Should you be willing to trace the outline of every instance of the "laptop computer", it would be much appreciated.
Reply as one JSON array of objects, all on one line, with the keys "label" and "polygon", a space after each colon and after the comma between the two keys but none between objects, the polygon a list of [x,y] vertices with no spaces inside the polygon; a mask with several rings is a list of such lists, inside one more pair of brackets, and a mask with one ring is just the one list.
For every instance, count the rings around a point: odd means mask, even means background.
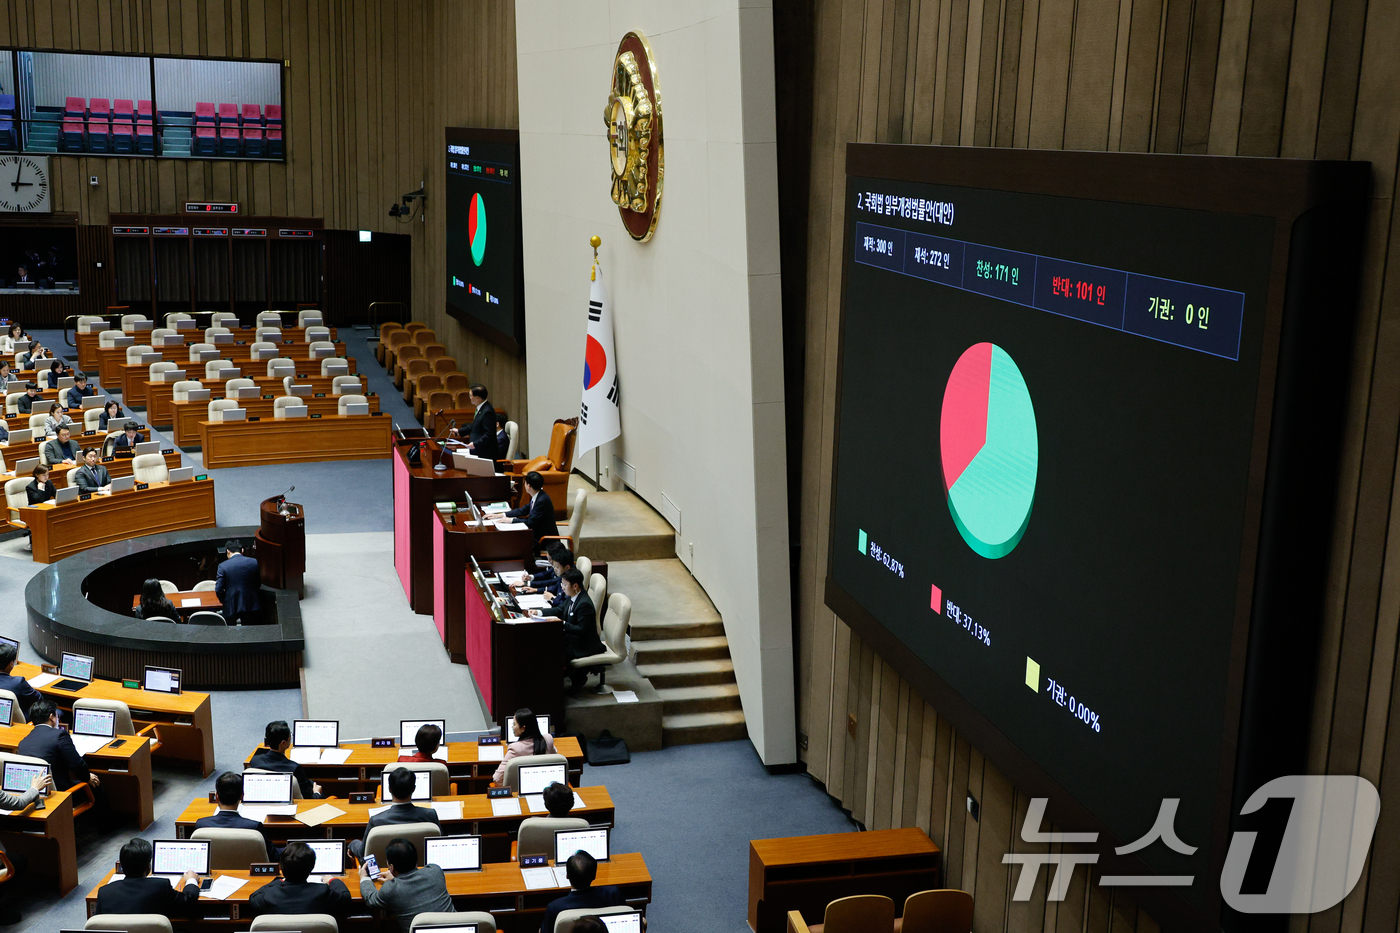
[{"label": "laptop computer", "polygon": [[91,409],[103,407],[108,399],[99,395],[90,395],[83,398],[81,409],[85,411]]},{"label": "laptop computer", "polygon": [[112,346],[117,347],[127,347],[135,344],[135,339],[132,335],[123,333],[114,335],[112,339]]},{"label": "laptop computer", "polygon": [[567,766],[563,763],[528,765],[518,768],[519,794],[523,796],[529,794],[541,794],[552,783],[568,784],[567,777]]},{"label": "laptop computer", "polygon": [[161,446],[159,441],[146,441],[136,445],[134,449],[136,455],[155,454],[160,453]]},{"label": "laptop computer", "polygon": [[246,421],[247,417],[247,410],[242,408],[227,408],[220,411],[221,420],[225,422]]},{"label": "laptop computer", "polygon": [[292,742],[294,747],[334,748],[339,746],[338,734],[339,720],[294,720]]},{"label": "laptop computer", "polygon": [[129,422],[134,422],[134,419],[124,416],[120,417],[109,418],[107,430],[109,434],[119,434],[124,432],[125,425]]},{"label": "laptop computer", "polygon": [[555,851],[554,860],[556,865],[563,865],[577,851],[586,851],[598,861],[610,861],[609,851],[610,829],[606,827],[591,827],[587,829],[573,830],[558,830],[555,834]]},{"label": "laptop computer", "polygon": [[168,334],[161,337],[162,345],[167,346],[180,345],[184,343],[184,337],[179,334]]},{"label": "laptop computer", "polygon": [[308,406],[304,405],[289,405],[280,410],[284,419],[304,418],[308,416]]},{"label": "laptop computer", "polygon": [[68,691],[76,691],[81,689],[91,682],[94,663],[94,657],[62,652],[59,674],[63,678],[51,685],[51,688]]},{"label": "laptop computer", "polygon": [[141,354],[138,362],[142,365],[149,366],[150,364],[163,361],[163,354],[159,352],[149,352]]},{"label": "laptop computer", "polygon": [[58,379],[56,389],[63,392],[73,387],[75,380],[73,376],[63,376]]},{"label": "laptop computer", "polygon": [[266,773],[244,771],[243,776],[243,803],[248,805],[267,806],[284,806],[293,804],[293,773]]},{"label": "laptop computer", "polygon": [[206,363],[219,358],[220,350],[216,349],[202,349],[197,352],[197,359],[192,359],[192,362]]},{"label": "laptop computer", "polygon": [[129,328],[134,333],[142,333],[154,330],[154,322],[149,320],[136,320],[123,323],[123,329]]},{"label": "laptop computer", "polygon": [[[449,922],[440,924],[418,924],[413,927],[415,933],[479,933],[478,924],[470,922]],[[108,933],[108,931],[87,931],[87,933]],[[83,933],[83,931],[73,931],[73,933]],[[60,933],[69,933],[69,931],[60,931]]]},{"label": "laptop computer", "polygon": [[133,474],[127,476],[111,478],[110,488],[113,493],[134,490],[135,478]]},{"label": "laptop computer", "polygon": [[624,912],[618,912],[607,914],[601,914],[596,918],[603,922],[609,933],[642,933],[642,919],[640,911],[635,909]]},{"label": "laptop computer", "polygon": [[313,393],[313,387],[309,384],[294,384],[290,386],[289,395],[300,397],[311,397]]},{"label": "laptop computer", "polygon": [[481,839],[479,835],[450,836],[429,837],[424,840],[424,864],[434,864],[444,871],[480,871],[482,867]]},{"label": "laptop computer", "polygon": [[330,377],[349,374],[349,368],[347,363],[331,363],[324,366],[323,375]]},{"label": "laptop computer", "polygon": [[207,840],[156,840],[152,842],[153,850],[151,869],[151,877],[165,877],[174,887],[185,872],[190,871],[206,880],[210,873],[210,854],[211,842]]},{"label": "laptop computer", "polygon": [[272,358],[276,355],[276,348],[264,347],[262,348],[254,348],[251,352],[251,358],[257,361],[261,361]]},{"label": "laptop computer", "polygon": [[215,334],[207,341],[217,345],[230,344],[234,343],[234,336],[231,334]]},{"label": "laptop computer", "polygon": [[187,370],[176,368],[178,369],[164,371],[159,374],[163,382],[170,383],[181,381],[187,379]]},{"label": "laptop computer", "polygon": [[180,686],[182,670],[150,666],[146,666],[143,682],[143,689],[147,691],[178,695],[182,691]]},{"label": "laptop computer", "polygon": [[401,747],[409,748],[415,746],[416,735],[420,727],[426,725],[437,725],[441,731],[442,741],[446,741],[445,719],[435,719],[431,720],[401,720],[400,743]]},{"label": "laptop computer", "polygon": [[320,359],[330,357],[334,355],[335,351],[335,347],[311,347],[311,359]]},{"label": "laptop computer", "polygon": [[66,487],[55,490],[55,504],[61,505],[73,502],[77,500],[80,494],[80,490],[76,487]]},{"label": "laptop computer", "polygon": [[342,875],[345,871],[346,849],[347,841],[343,839],[291,839],[287,842],[301,842],[308,846],[317,856],[308,880],[314,882],[323,882],[329,878]]},{"label": "laptop computer", "polygon": [[0,698],[0,725],[10,725],[13,721],[14,708],[13,710],[14,701],[8,698]]},{"label": "laptop computer", "polygon": [[259,397],[261,391],[255,386],[240,386],[235,388],[228,396],[235,399],[255,399]]},{"label": "laptop computer", "polygon": [[[15,465],[15,474],[17,477],[28,476],[32,473],[33,469],[40,464],[40,458],[35,457],[19,460]],[[29,432],[13,432],[11,435],[11,442],[15,443],[15,435],[23,433],[30,433]]]},{"label": "laptop computer", "polygon": [[[426,801],[432,799],[431,786],[431,773],[427,771],[415,771],[415,786],[410,799],[414,801]],[[381,775],[381,802],[387,802],[392,800],[393,796],[389,788],[389,776],[396,768],[389,765]]]},{"label": "laptop computer", "polygon": [[177,330],[187,330],[194,329],[195,325],[195,321],[192,319],[178,319],[173,322],[173,328]]},{"label": "laptop computer", "polygon": [[194,402],[206,402],[210,400],[212,391],[208,388],[188,389],[186,396],[187,401]]},{"label": "laptop computer", "polygon": [[172,484],[193,479],[194,473],[194,467],[180,467],[169,471],[168,478],[168,482]]},{"label": "laptop computer", "polygon": [[347,403],[344,407],[344,412],[346,416],[352,416],[357,415],[364,416],[370,413],[368,402],[355,402],[353,403]]},{"label": "laptop computer", "polygon": [[85,755],[93,753],[116,737],[115,711],[111,710],[84,708],[75,708],[73,712],[72,726],[70,732],[74,745],[80,755]]},{"label": "laptop computer", "polygon": [[[22,794],[28,790],[35,777],[49,774],[50,770],[48,765],[44,764],[6,760],[0,768],[0,787],[11,794]],[[40,796],[47,796],[46,792]]]}]

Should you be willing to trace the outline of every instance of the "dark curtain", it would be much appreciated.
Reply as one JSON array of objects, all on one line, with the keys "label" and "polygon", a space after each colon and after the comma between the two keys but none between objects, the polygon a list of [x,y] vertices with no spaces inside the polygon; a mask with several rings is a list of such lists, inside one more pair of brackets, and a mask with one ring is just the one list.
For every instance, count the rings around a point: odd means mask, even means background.
[{"label": "dark curtain", "polygon": [[[225,240],[209,240],[195,239],[193,245],[196,301],[201,304],[227,306],[230,298],[230,271],[229,242]],[[218,308],[200,308],[204,310],[218,310]]]},{"label": "dark curtain", "polygon": [[322,242],[318,239],[275,241],[271,243],[270,271],[272,300],[274,306],[290,306],[299,303],[319,303],[321,299],[321,264]]},{"label": "dark curtain", "polygon": [[234,300],[240,302],[254,302],[266,305],[268,295],[267,243],[263,240],[234,240],[233,245],[232,270],[232,287]]},{"label": "dark curtain", "polygon": [[114,269],[116,284],[116,299],[119,303],[150,302],[151,293],[150,240],[143,238],[114,238]]},{"label": "dark curtain", "polygon": [[188,305],[190,294],[189,245],[187,237],[154,240],[156,279],[157,301]]}]

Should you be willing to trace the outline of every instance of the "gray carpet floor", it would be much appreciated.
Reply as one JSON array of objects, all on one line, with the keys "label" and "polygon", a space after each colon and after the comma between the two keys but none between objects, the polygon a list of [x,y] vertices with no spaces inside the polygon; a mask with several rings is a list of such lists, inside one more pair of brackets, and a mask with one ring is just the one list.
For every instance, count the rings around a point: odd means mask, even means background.
[{"label": "gray carpet floor", "polygon": [[[296,690],[217,691],[212,694],[217,772],[238,766],[259,741],[266,721],[310,716],[341,719],[342,735],[356,737],[394,732],[401,717],[446,716],[451,733],[483,727],[487,721],[467,667],[445,664],[430,617],[411,614],[393,568],[389,461],[355,461],[215,470],[219,524],[253,524],[258,502],[293,485],[308,514],[305,698]],[[769,775],[748,741],[678,747],[634,755],[630,764],[584,771],[584,784],[606,785],[617,806],[616,850],[642,852],[654,879],[653,902],[648,911],[651,933],[746,931],[748,840],[758,838],[850,831],[855,827],[819,786],[803,774]],[[26,916],[17,931],[82,929],[86,897],[135,830],[102,831],[79,821],[80,886],[65,898],[31,885],[7,896]],[[22,589],[38,568],[14,537],[0,542],[0,634],[22,641],[21,660],[40,661],[26,641]],[[190,770],[156,765],[154,824],[141,834],[148,839],[173,838],[173,818],[214,784]],[[341,332],[370,388],[381,396],[381,408],[400,425],[413,423],[412,415],[368,350],[365,330]],[[61,332],[36,333],[47,346],[63,347]],[[186,465],[200,465],[199,452],[183,452]]]}]

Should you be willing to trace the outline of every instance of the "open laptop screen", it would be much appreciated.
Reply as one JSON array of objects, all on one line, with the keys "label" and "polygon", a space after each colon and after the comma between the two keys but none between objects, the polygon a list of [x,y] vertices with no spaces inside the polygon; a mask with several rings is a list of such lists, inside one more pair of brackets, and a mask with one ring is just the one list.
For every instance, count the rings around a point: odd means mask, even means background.
[{"label": "open laptop screen", "polygon": [[[431,800],[431,773],[427,771],[414,771],[415,777],[415,785],[411,800]],[[392,799],[389,784],[390,775],[394,769],[384,771],[381,778],[382,785],[381,800],[386,802]]]},{"label": "open laptop screen", "polygon": [[293,745],[299,747],[328,747],[333,748],[338,746],[338,728],[339,724],[337,720],[298,720],[293,722]]},{"label": "open laptop screen", "polygon": [[210,842],[206,840],[158,840],[153,842],[152,875],[180,875],[187,871],[192,871],[200,875],[209,874],[210,850]]},{"label": "open laptop screen", "polygon": [[307,845],[316,854],[316,860],[310,875],[339,875],[344,873],[346,844],[345,840],[308,839],[288,840],[294,842],[298,841]]},{"label": "open laptop screen", "polygon": [[556,782],[567,785],[566,763],[556,763],[554,764],[520,766],[518,773],[520,785],[519,791],[521,795],[542,793],[552,783]]},{"label": "open laptop screen", "polygon": [[293,775],[288,773],[279,773],[273,774],[253,772],[243,772],[243,799],[246,804],[286,804],[293,801],[292,785]]},{"label": "open laptop screen", "polygon": [[144,689],[148,691],[176,694],[180,693],[181,670],[147,666],[145,670]]},{"label": "open laptop screen", "polygon": [[641,922],[641,915],[639,911],[632,911],[598,915],[598,917],[605,925],[609,933],[641,933],[642,929]]},{"label": "open laptop screen", "polygon": [[61,658],[60,673],[62,677],[86,681],[91,681],[94,661],[93,657],[64,652]]},{"label": "open laptop screen", "polygon": [[0,772],[0,786],[7,792],[14,794],[22,794],[27,791],[35,778],[49,773],[49,766],[45,764],[11,761],[5,761]]},{"label": "open laptop screen", "polygon": [[414,746],[418,729],[424,725],[437,725],[442,732],[442,741],[446,741],[445,719],[434,719],[432,720],[407,720],[401,721],[401,728],[400,743],[401,747],[409,747]]},{"label": "open laptop screen", "polygon": [[424,863],[436,865],[444,871],[480,870],[482,866],[480,844],[480,836],[474,835],[455,836],[429,837],[424,840],[425,850]]},{"label": "open laptop screen", "polygon": [[555,865],[563,865],[577,851],[586,851],[598,861],[609,861],[609,829],[605,827],[595,827],[590,829],[574,830],[560,830],[555,833]]},{"label": "open laptop screen", "polygon": [[77,707],[73,711],[73,723],[72,730],[74,734],[96,736],[115,737],[115,711]]}]

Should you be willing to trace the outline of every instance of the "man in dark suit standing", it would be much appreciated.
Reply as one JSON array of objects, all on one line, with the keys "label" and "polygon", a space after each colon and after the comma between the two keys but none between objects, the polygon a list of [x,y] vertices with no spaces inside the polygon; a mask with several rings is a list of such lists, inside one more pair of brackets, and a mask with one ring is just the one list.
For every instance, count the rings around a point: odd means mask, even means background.
[{"label": "man in dark suit standing", "polygon": [[248,900],[251,916],[267,914],[328,914],[339,919],[347,917],[351,911],[352,903],[350,892],[339,878],[332,878],[329,884],[309,883],[307,879],[316,861],[315,853],[303,842],[293,841],[286,846],[280,858],[281,877],[254,891]]},{"label": "man in dark suit standing", "polygon": [[33,703],[41,698],[39,692],[24,678],[14,674],[13,670],[17,660],[17,647],[7,642],[0,643],[0,689],[8,690],[15,695],[19,703],[22,714],[26,717]]},{"label": "man in dark suit standing", "polygon": [[580,690],[587,679],[586,673],[569,666],[568,661],[601,653],[605,649],[598,634],[596,610],[584,588],[583,574],[576,567],[564,572],[562,579],[562,587],[565,599],[562,604],[565,657],[565,673],[570,683],[570,692]]},{"label": "man in dark suit standing", "polygon": [[495,411],[488,401],[488,389],[480,384],[474,384],[469,390],[471,402],[475,407],[475,415],[470,431],[470,441],[467,445],[474,455],[480,458],[494,461],[499,460],[502,452],[498,449],[497,436],[497,420]]},{"label": "man in dark suit standing", "polygon": [[546,536],[558,536],[559,532],[555,518],[555,508],[548,494],[543,491],[544,481],[541,475],[535,471],[527,473],[524,480],[525,492],[530,498],[518,508],[506,512],[507,517],[518,520],[522,519],[530,528],[533,536],[535,549],[538,550],[542,538]]},{"label": "man in dark suit standing", "polygon": [[[370,830],[381,825],[397,825],[422,822],[432,822],[441,829],[440,819],[435,809],[416,806],[411,800],[416,784],[418,772],[402,767],[395,767],[389,774],[388,783],[392,804],[389,808],[370,817],[366,826],[366,838]],[[350,841],[349,852],[358,860],[362,860],[364,852],[363,839]]]},{"label": "man in dark suit standing", "polygon": [[139,837],[135,837],[122,847],[119,858],[124,879],[103,885],[98,891],[96,910],[97,914],[160,914],[168,917],[187,915],[197,907],[200,890],[200,879],[194,872],[186,872],[180,879],[178,893],[167,878],[149,878],[153,849],[151,842]]},{"label": "man in dark suit standing", "polygon": [[80,783],[87,782],[95,789],[101,785],[98,775],[91,774],[83,758],[78,752],[69,733],[60,730],[58,711],[52,702],[41,698],[33,703],[29,709],[28,720],[33,726],[33,730],[18,743],[17,754],[43,759],[50,767],[55,787],[62,792]]},{"label": "man in dark suit standing", "polygon": [[233,539],[225,543],[226,560],[218,566],[215,594],[223,605],[223,615],[230,624],[259,621],[260,605],[260,575],[257,561],[243,555],[241,544]]},{"label": "man in dark suit standing", "polygon": [[214,814],[198,819],[194,825],[195,829],[207,828],[250,829],[262,833],[263,828],[262,824],[239,815],[238,808],[243,798],[243,778],[238,772],[224,772],[216,781],[217,808]]}]

